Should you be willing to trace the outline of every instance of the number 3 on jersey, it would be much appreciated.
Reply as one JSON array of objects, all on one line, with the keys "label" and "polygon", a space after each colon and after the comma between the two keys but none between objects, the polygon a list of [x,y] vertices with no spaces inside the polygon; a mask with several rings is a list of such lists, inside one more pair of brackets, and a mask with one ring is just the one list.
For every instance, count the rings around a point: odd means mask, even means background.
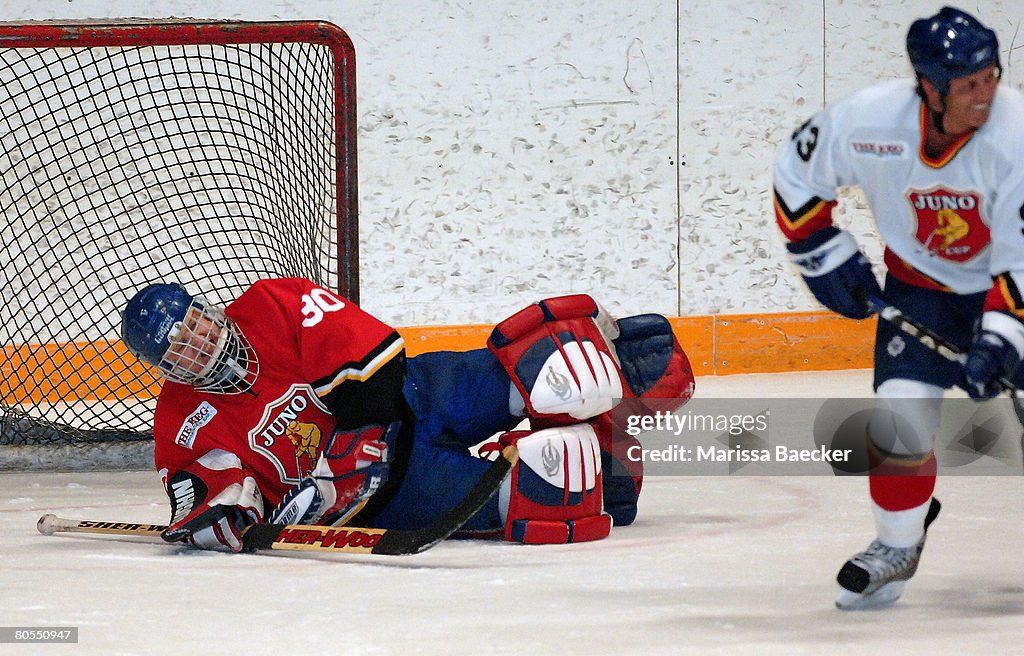
[{"label": "number 3 on jersey", "polygon": [[340,298],[324,289],[320,288],[315,288],[308,294],[303,295],[301,299],[302,303],[301,311],[304,317],[302,325],[307,328],[315,326],[321,322],[324,317],[325,313],[338,311],[345,307],[345,303]]},{"label": "number 3 on jersey", "polygon": [[792,135],[790,139],[796,142],[796,148],[798,155],[802,161],[807,162],[809,161],[817,145],[820,129],[816,126],[811,125],[812,118],[803,123]]}]

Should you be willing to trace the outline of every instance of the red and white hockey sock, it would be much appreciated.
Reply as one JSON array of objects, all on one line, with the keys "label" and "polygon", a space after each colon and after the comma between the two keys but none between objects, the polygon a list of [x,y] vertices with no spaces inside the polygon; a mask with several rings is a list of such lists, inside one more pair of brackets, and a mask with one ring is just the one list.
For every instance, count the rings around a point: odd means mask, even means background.
[{"label": "red and white hockey sock", "polygon": [[881,452],[875,445],[869,444],[869,458],[872,465],[869,478],[873,510],[879,540],[889,546],[903,548],[914,546],[924,534],[924,523],[935,487],[937,466],[933,451],[924,456],[903,456]]}]

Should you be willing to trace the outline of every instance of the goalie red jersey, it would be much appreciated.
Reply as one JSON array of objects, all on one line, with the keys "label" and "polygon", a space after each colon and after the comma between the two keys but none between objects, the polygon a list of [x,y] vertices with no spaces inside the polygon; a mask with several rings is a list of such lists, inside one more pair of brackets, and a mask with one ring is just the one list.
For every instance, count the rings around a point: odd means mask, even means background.
[{"label": "goalie red jersey", "polygon": [[168,478],[216,449],[237,456],[242,470],[259,482],[259,490],[270,505],[277,504],[285,493],[311,472],[334,429],[353,429],[370,424],[386,425],[401,418],[404,345],[397,332],[343,298],[304,279],[274,279],[257,282],[224,310],[250,342],[258,361],[259,373],[248,391],[236,394],[220,394],[201,391],[187,385],[167,380],[158,402],[154,421],[155,463],[166,484]]}]

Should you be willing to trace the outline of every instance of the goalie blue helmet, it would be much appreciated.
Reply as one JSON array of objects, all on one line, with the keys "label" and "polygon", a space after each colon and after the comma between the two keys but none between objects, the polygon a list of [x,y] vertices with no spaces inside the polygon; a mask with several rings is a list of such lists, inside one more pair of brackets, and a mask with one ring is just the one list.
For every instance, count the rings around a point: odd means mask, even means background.
[{"label": "goalie blue helmet", "polygon": [[170,347],[169,337],[172,325],[183,321],[186,313],[192,302],[192,297],[179,284],[154,284],[148,286],[133,296],[129,301],[122,315],[121,336],[131,353],[144,362],[159,367],[164,355]]},{"label": "goalie blue helmet", "polygon": [[129,300],[122,314],[121,336],[129,351],[142,361],[154,366],[163,378],[194,387],[198,390],[215,393],[238,393],[250,388],[258,373],[258,363],[255,352],[232,320],[225,315],[222,309],[190,294],[178,283],[148,285]]},{"label": "goalie blue helmet", "polygon": [[992,65],[1000,67],[997,36],[994,31],[985,26],[972,16],[958,9],[946,5],[933,17],[919,19],[912,24],[907,35],[907,52],[913,68],[918,76],[929,80],[943,96],[948,92],[951,80],[973,74]]}]

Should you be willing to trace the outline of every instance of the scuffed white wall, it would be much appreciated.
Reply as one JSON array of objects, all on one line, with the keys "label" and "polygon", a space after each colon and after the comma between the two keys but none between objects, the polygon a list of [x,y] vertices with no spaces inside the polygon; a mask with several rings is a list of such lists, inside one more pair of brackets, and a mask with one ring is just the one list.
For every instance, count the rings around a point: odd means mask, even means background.
[{"label": "scuffed white wall", "polygon": [[771,165],[777,144],[793,131],[795,118],[813,111],[821,105],[823,55],[821,45],[822,21],[821,1],[747,3],[743,0],[686,2],[680,17],[680,83],[679,128],[683,166],[680,170],[680,315],[757,311],[786,307],[788,299],[778,297],[780,288],[792,295],[785,282],[793,276],[783,258],[784,248],[775,226],[770,197]]},{"label": "scuffed white wall", "polygon": [[[0,20],[134,16],[246,19],[328,19],[346,29],[356,45],[358,66],[361,254],[363,305],[395,325],[492,322],[545,295],[591,291],[615,313],[655,311],[676,315],[809,309],[816,307],[786,263],[770,209],[770,170],[775,146],[818,107],[879,79],[910,75],[903,50],[904,31],[914,17],[935,13],[940,1],[746,0],[537,2],[470,0],[325,1],[321,0],[6,0],[0,7]],[[1022,87],[1010,50],[1024,13],[1020,0],[989,0],[966,6],[999,32],[1009,83]],[[838,220],[852,228],[872,258],[881,256],[862,197],[845,193]]]},{"label": "scuffed white wall", "polygon": [[[784,247],[775,227],[771,199],[771,163],[778,144],[823,105],[880,80],[913,75],[904,50],[906,30],[915,18],[935,14],[944,3],[925,0],[908,0],[904,2],[823,0],[701,0],[680,3],[680,81],[679,126],[683,166],[680,170],[680,314],[727,313],[819,309],[784,259]],[[1024,75],[1014,75],[1014,52],[1024,41],[1017,33],[1024,18],[1024,4],[1020,0],[975,2],[963,6],[998,32],[1007,82],[1024,89]],[[856,190],[843,190],[835,216],[839,224],[851,229],[872,261],[881,264],[882,249],[863,196]]]},{"label": "scuffed white wall", "polygon": [[618,311],[647,308],[676,311],[675,8],[670,4],[486,2],[399,2],[370,25],[353,28],[360,68],[360,177],[363,284],[369,304],[399,323],[491,322],[543,296],[590,290]]}]

